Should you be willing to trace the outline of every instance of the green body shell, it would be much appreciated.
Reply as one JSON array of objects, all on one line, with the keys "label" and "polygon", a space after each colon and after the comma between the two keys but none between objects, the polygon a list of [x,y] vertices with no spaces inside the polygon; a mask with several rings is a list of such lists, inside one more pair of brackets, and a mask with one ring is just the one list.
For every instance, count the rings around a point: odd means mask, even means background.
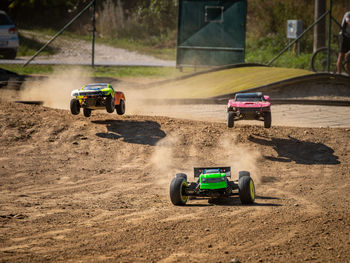
[{"label": "green body shell", "polygon": [[[110,96],[114,97],[116,92],[115,91],[113,87],[109,84],[107,84],[107,86],[103,88],[95,89],[93,87],[89,90],[98,90],[102,93],[98,95],[97,96]],[[78,102],[82,103],[82,101],[85,96],[86,95],[77,95],[76,98],[80,101]],[[87,86],[89,86],[90,85],[85,85],[78,91],[84,91]],[[96,96],[96,95],[91,94],[90,96]]]},{"label": "green body shell", "polygon": [[201,174],[199,178],[200,188],[200,189],[213,190],[220,189],[224,189],[228,187],[226,175],[225,173],[214,173],[212,174]]},{"label": "green body shell", "polygon": [[115,94],[115,90],[114,89],[110,87],[110,85],[108,85],[108,87],[100,90],[106,94],[104,95],[108,95],[107,96],[111,94],[111,95],[113,98]]}]

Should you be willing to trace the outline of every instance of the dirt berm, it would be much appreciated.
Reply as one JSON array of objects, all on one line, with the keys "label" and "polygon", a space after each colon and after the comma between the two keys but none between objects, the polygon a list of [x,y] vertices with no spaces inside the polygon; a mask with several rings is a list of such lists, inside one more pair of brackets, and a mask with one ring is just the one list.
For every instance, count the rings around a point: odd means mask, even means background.
[{"label": "dirt berm", "polygon": [[[90,118],[72,115],[66,110],[53,109],[40,106],[18,104],[1,100],[0,108],[0,262],[7,262],[305,262],[349,262],[350,254],[350,166],[350,131],[345,129],[273,127],[269,129],[253,125],[227,129],[224,123],[203,122],[162,117],[148,117],[133,115],[121,117],[99,113]],[[168,192],[170,180],[176,172],[186,172],[192,180],[192,167],[202,165],[232,165],[234,177],[238,175],[238,170],[249,170],[255,181],[257,192],[256,204],[244,207],[236,197],[211,203],[206,200],[190,200],[186,207],[173,206],[169,200]]]}]

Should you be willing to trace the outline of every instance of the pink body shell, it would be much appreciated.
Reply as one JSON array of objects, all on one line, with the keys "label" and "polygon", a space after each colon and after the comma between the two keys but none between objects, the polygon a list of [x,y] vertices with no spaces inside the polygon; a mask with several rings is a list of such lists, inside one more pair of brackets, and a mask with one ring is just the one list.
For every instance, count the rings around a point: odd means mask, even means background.
[{"label": "pink body shell", "polygon": [[234,101],[232,98],[228,103],[228,107],[246,108],[251,108],[266,107],[270,107],[271,103],[267,101],[255,101],[251,102],[247,101]]}]

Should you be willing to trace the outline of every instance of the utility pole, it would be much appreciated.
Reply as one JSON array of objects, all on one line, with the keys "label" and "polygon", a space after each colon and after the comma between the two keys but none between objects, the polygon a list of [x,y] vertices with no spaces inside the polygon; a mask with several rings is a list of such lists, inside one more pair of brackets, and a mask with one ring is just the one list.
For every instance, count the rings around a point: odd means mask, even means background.
[{"label": "utility pole", "polygon": [[[322,19],[319,23],[315,25],[314,30],[314,37],[313,52],[314,52],[318,49],[325,46],[326,42],[326,19]],[[315,17],[315,21],[326,12],[326,1],[328,0],[315,0],[315,9],[314,13]]]},{"label": "utility pole", "polygon": [[92,68],[94,68],[95,48],[95,40],[96,24],[96,0],[93,0],[92,11],[92,60],[91,64]]},{"label": "utility pole", "polygon": [[331,57],[331,46],[330,48],[331,42],[331,38],[332,34],[331,30],[332,16],[332,12],[333,0],[330,0],[329,3],[329,12],[328,29],[328,50],[327,67],[327,71],[330,72],[330,68],[331,60],[330,55]]}]

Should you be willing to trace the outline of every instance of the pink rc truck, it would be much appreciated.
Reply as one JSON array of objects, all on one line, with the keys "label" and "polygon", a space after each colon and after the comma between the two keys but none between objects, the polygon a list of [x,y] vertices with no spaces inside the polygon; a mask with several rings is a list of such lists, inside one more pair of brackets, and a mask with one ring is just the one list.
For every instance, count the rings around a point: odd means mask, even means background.
[{"label": "pink rc truck", "polygon": [[255,93],[237,93],[234,99],[230,99],[228,102],[227,111],[227,126],[230,128],[234,127],[234,122],[236,121],[245,119],[250,120],[255,120],[264,121],[264,128],[271,128],[271,114],[270,105],[271,105],[269,96],[264,96],[260,91]]}]

